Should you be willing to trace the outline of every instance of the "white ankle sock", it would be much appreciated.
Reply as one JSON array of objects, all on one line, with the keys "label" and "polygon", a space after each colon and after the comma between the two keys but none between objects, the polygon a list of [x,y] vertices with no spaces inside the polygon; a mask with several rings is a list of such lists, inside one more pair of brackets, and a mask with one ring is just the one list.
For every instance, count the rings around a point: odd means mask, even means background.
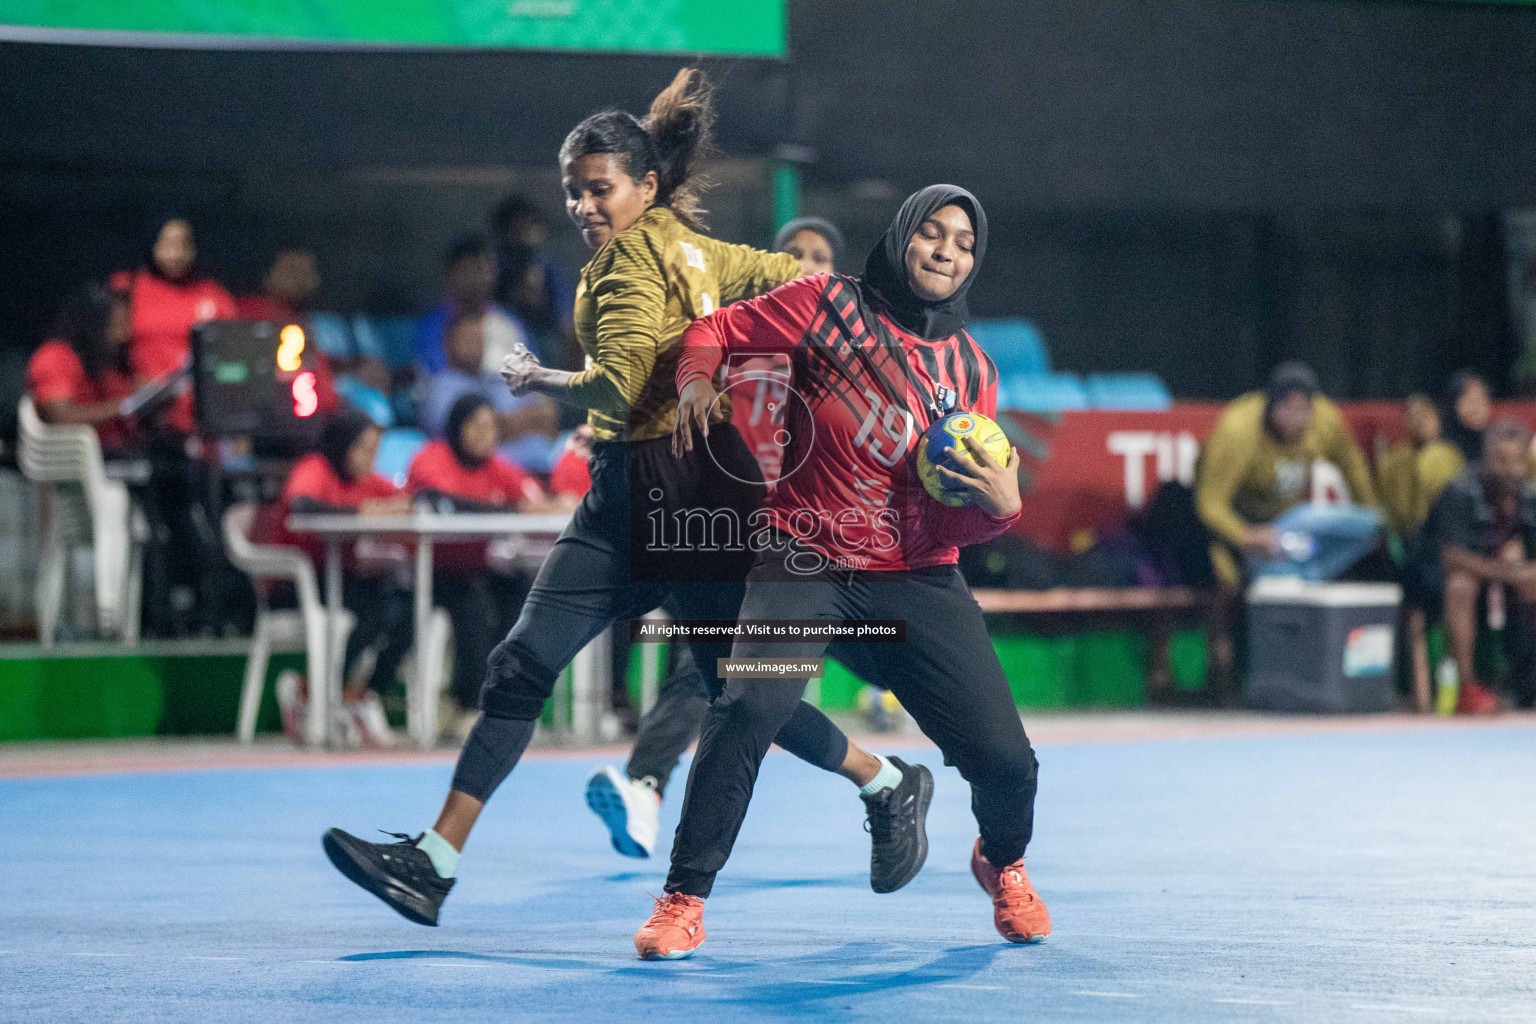
[{"label": "white ankle sock", "polygon": [[872,796],[888,788],[893,789],[901,783],[903,776],[901,770],[885,757],[881,755],[877,755],[882,767],[870,782],[861,787],[859,791],[861,795]]},{"label": "white ankle sock", "polygon": [[450,843],[434,830],[429,828],[423,834],[416,844],[418,848],[429,856],[438,875],[443,878],[454,878],[461,855]]}]

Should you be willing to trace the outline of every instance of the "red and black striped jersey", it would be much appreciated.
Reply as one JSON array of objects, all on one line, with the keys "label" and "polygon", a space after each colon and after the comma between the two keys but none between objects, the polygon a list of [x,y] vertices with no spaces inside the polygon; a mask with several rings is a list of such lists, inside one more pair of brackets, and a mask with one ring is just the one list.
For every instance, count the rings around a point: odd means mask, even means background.
[{"label": "red and black striped jersey", "polygon": [[741,359],[727,361],[721,391],[730,397],[733,423],[759,465],[766,487],[773,489],[782,470],[782,459],[787,440],[785,403],[788,396],[790,369],[787,357],[748,356]]},{"label": "red and black striped jersey", "polygon": [[709,378],[728,355],[788,356],[791,374],[783,412],[786,441],[778,483],[767,502],[773,526],[798,537],[837,565],[887,571],[957,562],[958,547],[988,539],[1009,529],[1019,514],[1000,520],[975,507],[948,507],[929,497],[916,476],[915,445],[923,430],[946,410],[960,409],[996,416],[997,370],[967,331],[934,341],[909,334],[866,299],[856,278],[817,274],[788,283],[758,298],[739,302],[693,322],[684,335],[676,379],[679,389],[697,377]]}]

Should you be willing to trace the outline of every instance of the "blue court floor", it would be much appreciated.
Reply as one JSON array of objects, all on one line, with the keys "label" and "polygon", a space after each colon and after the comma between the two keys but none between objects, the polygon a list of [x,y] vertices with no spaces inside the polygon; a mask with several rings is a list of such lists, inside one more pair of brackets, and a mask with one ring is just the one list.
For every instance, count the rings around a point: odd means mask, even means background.
[{"label": "blue court floor", "polygon": [[[974,832],[964,784],[930,747],[913,750],[937,775],[928,867],[905,891],[880,897],[867,890],[867,840],[852,787],[783,756],[770,756],[736,854],[707,908],[708,942],[688,963],[640,963],[630,939],[661,887],[666,860],[624,861],[581,800],[593,760],[528,760],[488,808],[437,930],[410,925],[335,873],[319,849],[323,828],[419,830],[431,821],[451,770],[446,764],[261,769],[0,781],[3,893],[0,897],[0,1021],[93,1022],[779,1021],[1254,1022],[1536,1021],[1536,722],[1468,728],[1044,746],[1036,836],[1027,864],[1054,917],[1055,935],[1040,947],[1001,943],[966,863]],[[664,833],[676,824],[676,800],[664,812]]]}]

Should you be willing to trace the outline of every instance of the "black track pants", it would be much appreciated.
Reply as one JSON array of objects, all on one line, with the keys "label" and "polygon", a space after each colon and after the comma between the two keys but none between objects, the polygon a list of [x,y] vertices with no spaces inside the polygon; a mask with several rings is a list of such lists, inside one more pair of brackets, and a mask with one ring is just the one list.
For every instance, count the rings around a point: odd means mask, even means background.
[{"label": "black track pants", "polygon": [[[891,689],[923,730],[971,785],[973,811],[980,827],[984,854],[995,864],[1006,865],[1023,854],[1032,832],[1038,766],[976,603],[954,565],[900,572],[830,569],[805,577],[786,568],[783,554],[763,553],[749,576],[740,618],[804,620],[902,619],[906,621],[906,643],[839,643],[831,649],[857,675]],[[667,891],[708,897],[716,873],[725,865],[744,817],[761,762],[771,741],[798,707],[807,679],[732,679],[712,704],[690,772],[682,817],[674,842]],[[737,641],[734,658],[818,658],[829,651],[825,640],[796,644]]]},{"label": "black track pants", "polygon": [[[531,722],[541,714],[559,671],[595,636],[615,622],[639,618],[668,599],[678,615],[688,619],[736,619],[752,557],[745,545],[746,520],[759,505],[762,489],[757,464],[733,427],[714,427],[708,448],[698,445],[682,459],[672,457],[669,437],[639,442],[606,442],[595,445],[591,465],[592,487],[538,573],[515,626],[491,654],[481,695],[482,718]],[[530,731],[487,728],[484,735],[465,744],[454,778],[454,788],[484,801],[514,766]],[[803,703],[785,713],[780,746],[826,771],[838,768],[847,754],[847,738],[818,709]],[[693,658],[708,692],[718,692],[722,684],[715,674],[716,659],[730,655],[730,642],[690,642]],[[690,550],[668,531],[676,526],[675,512],[701,510]],[[716,543],[704,544],[704,530],[719,531],[708,534]],[[510,750],[508,736],[521,737]],[[733,519],[740,529],[728,537]]]}]

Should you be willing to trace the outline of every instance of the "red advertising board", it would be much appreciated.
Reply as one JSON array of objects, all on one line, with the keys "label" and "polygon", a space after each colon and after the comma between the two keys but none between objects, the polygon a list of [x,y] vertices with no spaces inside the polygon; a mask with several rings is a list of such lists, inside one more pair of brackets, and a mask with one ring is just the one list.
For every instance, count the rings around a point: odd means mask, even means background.
[{"label": "red advertising board", "polygon": [[[1004,427],[1021,451],[1026,490],[1024,515],[1018,531],[1038,543],[1057,550],[1069,550],[1076,533],[1083,540],[1123,529],[1129,511],[1140,507],[1165,479],[1192,482],[1199,448],[1221,414],[1222,403],[1180,403],[1165,412],[1077,411],[1050,418],[1015,412],[1003,412]],[[1389,402],[1344,403],[1344,414],[1369,459],[1403,438],[1401,405]],[[1536,403],[1500,404],[1497,414],[1514,416],[1536,427]]]}]

